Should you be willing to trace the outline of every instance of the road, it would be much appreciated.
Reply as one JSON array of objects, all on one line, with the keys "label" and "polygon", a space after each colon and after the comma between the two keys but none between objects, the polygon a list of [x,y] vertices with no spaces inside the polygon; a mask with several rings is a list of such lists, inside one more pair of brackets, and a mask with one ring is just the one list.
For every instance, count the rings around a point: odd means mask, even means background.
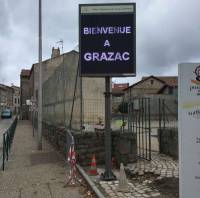
[{"label": "road", "polygon": [[3,137],[3,133],[4,133],[6,129],[8,129],[11,124],[13,120],[14,119],[0,119],[0,149],[2,147]]}]

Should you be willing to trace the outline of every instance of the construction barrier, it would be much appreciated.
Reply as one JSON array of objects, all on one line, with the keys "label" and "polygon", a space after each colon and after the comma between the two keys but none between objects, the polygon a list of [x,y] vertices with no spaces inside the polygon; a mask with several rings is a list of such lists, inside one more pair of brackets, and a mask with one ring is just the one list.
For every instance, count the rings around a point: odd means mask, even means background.
[{"label": "construction barrier", "polygon": [[79,180],[77,176],[76,161],[76,153],[74,149],[74,146],[70,146],[67,158],[70,166],[70,170],[69,175],[66,175],[66,185],[69,186],[76,186],[80,184],[81,184],[82,180],[80,178]]}]

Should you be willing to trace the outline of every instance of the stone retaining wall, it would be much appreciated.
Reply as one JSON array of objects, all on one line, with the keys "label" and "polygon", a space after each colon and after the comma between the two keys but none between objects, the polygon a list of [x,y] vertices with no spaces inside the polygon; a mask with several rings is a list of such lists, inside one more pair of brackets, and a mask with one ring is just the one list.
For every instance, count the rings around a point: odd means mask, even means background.
[{"label": "stone retaining wall", "polygon": [[178,129],[176,128],[167,128],[163,129],[159,129],[158,132],[160,136],[160,152],[164,154],[166,154],[174,158],[174,159],[178,159]]},{"label": "stone retaining wall", "polygon": [[[97,165],[105,164],[105,156],[104,131],[98,130],[94,132],[83,132],[77,131],[71,132],[75,140],[75,147],[77,154],[77,159],[79,164],[85,166],[89,166],[91,162],[92,156],[94,154],[96,155]],[[137,153],[136,136],[134,133],[130,133],[126,132],[122,133],[119,131],[112,131],[112,153],[115,158],[117,166],[122,161],[125,165],[129,162],[136,161],[137,159]],[[43,123],[43,133],[46,138],[52,143],[54,147],[58,150],[64,155],[66,155],[67,148],[68,146],[67,142],[70,142],[69,137],[66,130],[61,127],[57,127],[47,123]]]}]

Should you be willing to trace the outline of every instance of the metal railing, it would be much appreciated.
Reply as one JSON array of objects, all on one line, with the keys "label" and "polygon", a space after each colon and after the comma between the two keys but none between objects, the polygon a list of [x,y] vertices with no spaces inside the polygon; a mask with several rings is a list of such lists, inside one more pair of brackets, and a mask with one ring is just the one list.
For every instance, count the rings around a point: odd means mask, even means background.
[{"label": "metal railing", "polygon": [[2,165],[1,165],[3,172],[5,168],[5,162],[9,160],[8,159],[10,151],[14,136],[17,123],[17,119],[18,121],[17,117],[16,117],[9,128],[3,133],[3,147],[1,159],[2,159]]},{"label": "metal railing", "polygon": [[159,99],[158,103],[159,107],[159,129],[164,128],[164,129],[167,128],[177,128],[178,126],[178,106],[177,106],[172,110],[173,109],[169,107],[169,106],[165,100],[166,99]]}]

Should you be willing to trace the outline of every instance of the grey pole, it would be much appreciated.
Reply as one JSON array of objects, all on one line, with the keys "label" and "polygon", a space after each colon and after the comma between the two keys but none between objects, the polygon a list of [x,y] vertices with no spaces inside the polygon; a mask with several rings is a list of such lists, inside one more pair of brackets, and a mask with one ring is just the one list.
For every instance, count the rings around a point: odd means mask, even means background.
[{"label": "grey pole", "polygon": [[[83,93],[83,84],[82,77],[80,77],[80,119],[81,127],[80,125],[81,132],[83,130],[84,126],[84,108]],[[80,66],[79,68],[79,73],[80,71]]]},{"label": "grey pole", "polygon": [[111,154],[111,88],[110,77],[105,77],[106,88],[105,97],[105,172],[101,175],[101,179],[107,181],[109,181],[116,180],[116,176],[114,175],[112,171]]},{"label": "grey pole", "polygon": [[38,96],[38,150],[42,150],[42,0],[39,0],[39,79]]}]

